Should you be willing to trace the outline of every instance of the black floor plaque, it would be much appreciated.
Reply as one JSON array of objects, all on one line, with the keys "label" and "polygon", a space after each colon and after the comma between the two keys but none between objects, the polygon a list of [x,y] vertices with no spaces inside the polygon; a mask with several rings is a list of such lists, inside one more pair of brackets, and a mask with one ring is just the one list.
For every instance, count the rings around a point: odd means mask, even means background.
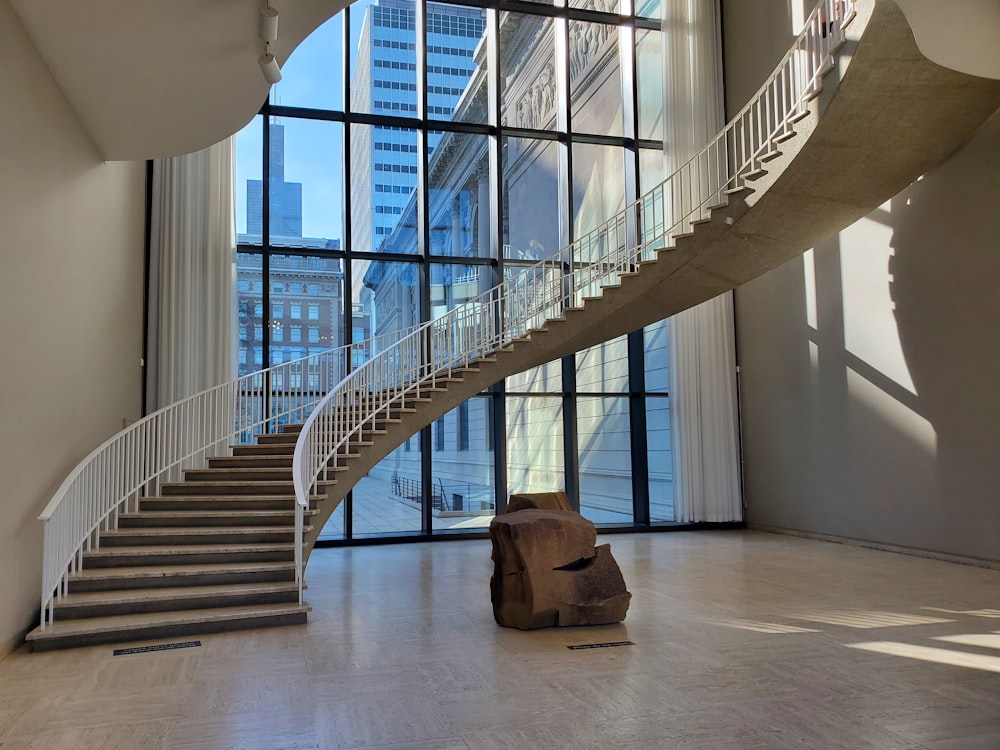
[{"label": "black floor plaque", "polygon": [[182,642],[118,649],[114,650],[113,656],[136,654],[172,650],[183,648],[200,647],[202,641],[188,641]]},{"label": "black floor plaque", "polygon": [[581,650],[627,646],[636,645],[631,641],[620,641],[616,642],[612,642],[588,644],[570,645],[566,647],[571,650]]}]

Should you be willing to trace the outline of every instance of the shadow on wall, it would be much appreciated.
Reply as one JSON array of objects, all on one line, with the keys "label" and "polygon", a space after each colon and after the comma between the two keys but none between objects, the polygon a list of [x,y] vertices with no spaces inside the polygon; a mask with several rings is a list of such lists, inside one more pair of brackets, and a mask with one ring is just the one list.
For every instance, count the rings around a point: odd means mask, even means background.
[{"label": "shadow on wall", "polygon": [[1000,172],[1000,117],[995,116],[978,135],[948,162],[864,218],[792,262],[739,290],[747,498],[751,523],[992,559],[1000,559],[1000,519],[995,464],[1000,452],[1000,298],[995,288],[1000,274],[1000,216],[996,175]]},{"label": "shadow on wall", "polygon": [[[894,303],[901,345],[919,400],[921,414],[934,425],[938,438],[939,495],[981,496],[984,502],[1000,497],[995,480],[995,464],[1000,454],[1000,218],[997,176],[1000,172],[1000,119],[995,116],[989,124],[992,148],[967,149],[942,171],[963,168],[970,177],[962,182],[933,179],[920,180],[892,202],[893,225],[890,293]],[[995,515],[996,532],[1000,535],[1000,517]]]}]

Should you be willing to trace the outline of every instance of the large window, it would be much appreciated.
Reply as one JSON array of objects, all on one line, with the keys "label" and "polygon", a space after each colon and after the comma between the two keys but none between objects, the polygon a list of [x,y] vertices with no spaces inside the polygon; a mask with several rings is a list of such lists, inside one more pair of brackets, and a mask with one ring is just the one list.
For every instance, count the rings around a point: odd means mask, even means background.
[{"label": "large window", "polygon": [[[662,33],[648,2],[636,16],[620,15],[619,4],[598,0],[523,4],[515,11],[424,0],[360,0],[315,31],[291,56],[262,111],[237,137],[237,204],[241,372],[290,361],[350,342],[357,343],[444,315],[604,222],[662,177]],[[666,341],[662,326],[652,326],[508,378],[441,416],[390,453],[353,489],[321,533],[324,540],[403,533],[450,533],[486,527],[495,510],[512,492],[565,490],[596,523],[671,522],[672,507]],[[357,366],[373,353],[370,346],[356,346],[344,365]]]}]

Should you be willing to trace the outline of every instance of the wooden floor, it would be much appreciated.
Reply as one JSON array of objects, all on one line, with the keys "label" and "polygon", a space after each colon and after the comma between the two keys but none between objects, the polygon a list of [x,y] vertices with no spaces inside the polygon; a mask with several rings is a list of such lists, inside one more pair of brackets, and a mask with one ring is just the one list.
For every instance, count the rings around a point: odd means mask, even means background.
[{"label": "wooden floor", "polygon": [[[615,626],[521,632],[496,627],[489,606],[490,547],[487,541],[316,550],[309,568],[311,620],[308,626],[199,637],[202,646],[114,657],[110,646],[40,654],[19,651],[0,662],[0,749],[124,748],[406,748],[410,750],[646,748],[764,748],[992,750],[1000,749],[1000,571],[758,532],[689,532],[608,537],[634,597],[626,622]],[[632,641],[634,645],[572,651],[566,645]]]}]

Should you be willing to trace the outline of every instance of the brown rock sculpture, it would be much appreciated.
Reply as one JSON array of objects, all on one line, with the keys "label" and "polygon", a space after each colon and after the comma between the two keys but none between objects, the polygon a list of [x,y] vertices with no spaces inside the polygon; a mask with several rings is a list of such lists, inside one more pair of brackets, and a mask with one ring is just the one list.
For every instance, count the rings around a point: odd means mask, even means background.
[{"label": "brown rock sculpture", "polygon": [[494,574],[491,580],[491,595],[496,623],[525,630],[553,626],[592,625],[618,622],[625,619],[631,596],[626,589],[622,574],[607,545],[595,547],[596,531],[593,523],[573,511],[534,509],[525,509],[497,516],[490,525],[490,534],[493,545]]},{"label": "brown rock sculpture", "polygon": [[506,513],[512,513],[517,511],[531,508],[549,510],[556,510],[573,511],[565,492],[546,492],[539,493],[514,494],[509,497],[506,509]]}]

